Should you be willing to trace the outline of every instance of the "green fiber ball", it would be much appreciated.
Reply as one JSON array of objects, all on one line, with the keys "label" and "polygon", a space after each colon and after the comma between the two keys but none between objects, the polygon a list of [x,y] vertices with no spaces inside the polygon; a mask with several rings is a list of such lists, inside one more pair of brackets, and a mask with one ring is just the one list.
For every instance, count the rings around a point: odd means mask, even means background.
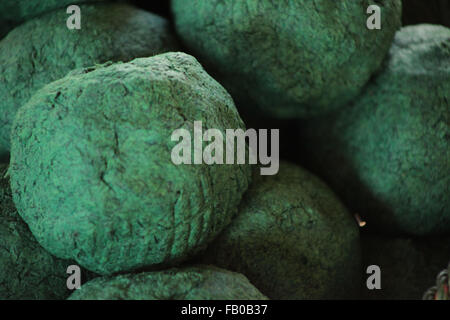
[{"label": "green fiber ball", "polygon": [[360,262],[359,231],[355,221],[329,188],[314,176],[301,168],[282,161],[279,173],[273,176],[259,176],[259,170],[255,170],[252,184],[241,203],[238,215],[219,237],[199,257],[199,261],[216,265],[220,267],[244,274],[260,291],[271,299],[339,299],[356,297],[359,288],[360,278]]},{"label": "green fiber ball", "polygon": [[17,110],[39,89],[51,82],[61,78],[73,69],[85,67],[108,61],[129,61],[138,57],[146,57],[173,50],[177,48],[176,42],[171,33],[169,24],[166,20],[150,13],[125,4],[98,4],[81,6],[82,15],[81,30],[69,30],[66,25],[67,14],[63,11],[52,12],[38,18],[29,21],[10,32],[0,43],[0,110],[0,154],[9,152],[10,146],[10,129]]},{"label": "green fiber ball", "polygon": [[97,278],[83,285],[80,290],[75,291],[69,298],[71,300],[267,300],[267,298],[262,294],[250,283],[246,277],[240,274],[224,270],[211,266],[195,266],[177,269],[172,269],[156,272],[150,272],[135,274],[127,274],[114,277],[109,277]]},{"label": "green fiber ball", "polygon": [[48,85],[38,92],[18,112],[12,134],[11,169],[11,183],[18,210],[40,243],[57,257],[74,259],[81,265],[97,273],[106,274],[149,266],[166,266],[184,259],[213,239],[230,221],[251,179],[250,165],[173,164],[171,151],[182,142],[172,140],[172,135],[177,128],[193,133],[194,121],[202,121],[203,130],[214,128],[223,132],[227,129],[245,129],[231,97],[220,84],[208,75],[194,57],[181,53],[168,53],[148,58],[139,58],[130,62],[72,72],[66,77]]},{"label": "green fiber ball", "polygon": [[[429,237],[416,239],[405,237],[397,237],[373,235],[365,235],[361,237],[362,241],[363,271],[368,279],[374,272],[366,273],[368,266],[375,265],[380,268],[381,290],[369,290],[366,285],[366,281],[364,284],[362,299],[385,300],[421,300],[427,289],[435,284],[436,275],[450,262],[450,237],[428,238]],[[374,281],[368,281],[373,285]]]},{"label": "green fiber ball", "polygon": [[[401,24],[401,0],[374,1],[370,0],[337,1],[329,0],[298,0],[284,1],[262,0],[173,0],[172,4],[177,32],[187,47],[204,63],[218,74],[218,78],[238,101],[245,100],[241,107],[255,104],[267,115],[282,118],[305,118],[324,114],[345,104],[357,95],[380,65],[389,48],[395,33]],[[367,29],[367,9],[372,3],[381,7],[381,30],[371,30]]]},{"label": "green fiber ball", "polygon": [[[59,259],[53,256],[40,246],[31,233],[28,227],[18,214],[13,202],[9,183],[9,179],[5,177],[7,170],[7,164],[0,164],[0,300],[20,300],[24,299],[28,300],[41,299],[64,299],[68,297],[70,292],[67,288],[66,282],[68,277],[67,268],[75,263],[71,261]],[[92,278],[92,273],[85,273],[85,270],[82,271],[82,279],[88,278]]]},{"label": "green fiber ball", "polygon": [[397,34],[384,70],[369,86],[353,106],[330,118],[308,124],[304,143],[316,169],[345,200],[349,207],[367,218],[368,224],[385,232],[399,232],[417,235],[431,235],[450,231],[450,151],[449,147],[450,131],[450,29],[441,26],[427,25],[404,27]]},{"label": "green fiber ball", "polygon": [[0,21],[7,21],[15,23],[19,23],[47,12],[58,9],[69,17],[69,14],[66,13],[66,9],[71,5],[79,4],[79,3],[104,1],[106,0],[2,0],[0,3]]}]

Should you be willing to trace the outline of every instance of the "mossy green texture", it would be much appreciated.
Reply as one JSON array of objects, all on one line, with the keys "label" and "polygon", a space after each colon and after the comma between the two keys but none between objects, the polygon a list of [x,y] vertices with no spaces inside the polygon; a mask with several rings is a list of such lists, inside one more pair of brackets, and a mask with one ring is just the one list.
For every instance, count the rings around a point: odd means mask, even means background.
[{"label": "mossy green texture", "polygon": [[368,278],[371,274],[366,274],[366,268],[371,265],[376,265],[380,267],[381,273],[381,290],[368,290],[364,282],[362,299],[387,300],[420,300],[426,291],[428,289],[435,284],[436,275],[450,262],[450,238],[447,236],[436,238],[421,238],[417,239],[406,237],[397,237],[374,235],[361,235],[364,272]]},{"label": "mossy green texture", "polygon": [[66,280],[69,275],[66,273],[67,267],[75,263],[67,260],[59,259],[53,256],[40,246],[31,233],[28,227],[18,214],[13,202],[9,183],[9,179],[5,177],[7,170],[7,164],[0,164],[0,300],[66,299],[70,293],[66,285]]},{"label": "mossy green texture", "polygon": [[135,274],[120,275],[115,277],[108,277],[98,278],[91,281],[82,286],[80,290],[75,291],[69,298],[71,300],[267,300],[267,297],[262,294],[250,283],[246,277],[240,274],[224,270],[211,266],[193,266],[180,269],[171,269],[158,272],[150,272]]},{"label": "mossy green texture", "polygon": [[163,18],[125,4],[96,4],[80,6],[82,18],[81,30],[69,30],[66,25],[67,14],[63,11],[55,11],[29,21],[11,31],[5,38],[0,41],[0,94],[2,98],[0,102],[0,154],[9,152],[10,146],[10,129],[16,112],[38,89],[51,82],[61,78],[73,69],[85,67],[109,61],[129,61],[138,57],[147,57],[177,49],[176,41],[173,37],[168,22]]},{"label": "mossy green texture", "polygon": [[[396,30],[401,26],[401,0],[374,1],[370,0],[337,1],[331,0],[296,0],[284,1],[262,0],[173,0],[172,5],[177,31],[184,43],[200,61],[216,72],[220,81],[234,97],[243,102],[242,107],[251,105],[250,101],[268,115],[283,118],[299,117],[303,118],[324,114],[345,104],[357,95],[372,75],[379,67],[390,46]],[[372,3],[381,6],[382,30],[368,30],[366,26],[366,10]]]},{"label": "mossy green texture", "polygon": [[108,274],[148,266],[166,266],[184,259],[212,240],[230,222],[251,179],[250,165],[175,165],[171,159],[172,148],[179,142],[170,140],[174,130],[181,128],[193,133],[194,121],[203,121],[203,129],[215,128],[223,132],[227,129],[245,129],[231,97],[220,84],[208,75],[194,58],[183,53],[169,53],[147,58],[140,58],[129,62],[72,72],[66,77],[48,85],[38,92],[18,112],[12,134],[11,169],[11,183],[18,210],[40,243],[58,257],[73,258],[81,265],[100,274]]},{"label": "mossy green texture", "polygon": [[385,232],[401,232],[416,235],[431,235],[450,231],[450,151],[449,147],[450,129],[450,29],[441,26],[427,25],[405,27],[397,34],[384,70],[374,80],[354,105],[327,119],[309,123],[306,132],[307,138],[303,143],[307,148],[316,169],[322,176],[345,201],[348,206],[366,218],[369,225]]},{"label": "mossy green texture", "polygon": [[[6,21],[16,23],[20,23],[31,18],[38,16],[49,11],[57,9],[61,9],[62,12],[66,13],[66,9],[69,5],[89,2],[93,2],[106,1],[104,0],[42,0],[2,0],[0,3],[0,21]],[[70,16],[66,14],[67,18]]]},{"label": "mossy green texture", "polygon": [[359,232],[356,222],[328,187],[314,176],[301,168],[282,161],[279,173],[274,176],[259,176],[259,170],[255,171],[252,184],[241,203],[238,216],[232,222],[198,259],[201,261],[244,274],[260,291],[271,299],[336,299],[353,298],[358,296],[360,279],[360,259]]}]

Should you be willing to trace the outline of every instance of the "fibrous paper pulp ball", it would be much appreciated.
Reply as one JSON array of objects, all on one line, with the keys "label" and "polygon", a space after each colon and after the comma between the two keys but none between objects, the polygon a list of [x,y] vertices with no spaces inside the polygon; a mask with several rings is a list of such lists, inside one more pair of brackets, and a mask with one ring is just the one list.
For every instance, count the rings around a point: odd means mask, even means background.
[{"label": "fibrous paper pulp ball", "polygon": [[311,157],[312,166],[342,197],[350,208],[366,217],[368,225],[386,232],[404,232],[417,235],[428,235],[450,231],[450,151],[449,147],[450,129],[450,29],[432,25],[420,25],[403,28],[397,35],[384,70],[368,87],[354,105],[327,119],[310,122],[305,128],[305,139],[303,143]]},{"label": "fibrous paper pulp ball", "polygon": [[80,3],[104,1],[105,0],[35,0],[2,0],[0,3],[0,21],[6,21],[16,23],[20,23],[26,20],[37,16],[52,10],[61,9],[60,11],[66,13],[66,9],[71,5],[75,5]]},{"label": "fibrous paper pulp ball", "polygon": [[11,169],[11,183],[18,210],[40,243],[57,257],[74,258],[81,265],[100,274],[107,274],[149,266],[165,266],[186,258],[214,238],[230,221],[251,178],[250,165],[173,164],[171,156],[172,149],[181,142],[170,140],[175,130],[184,129],[193,135],[194,121],[202,121],[203,130],[214,128],[223,132],[227,129],[245,129],[231,98],[224,88],[208,75],[194,57],[181,53],[169,53],[147,58],[139,58],[130,62],[72,72],[67,77],[50,84],[39,91],[18,112],[12,134]]},{"label": "fibrous paper pulp ball", "polygon": [[115,277],[109,277],[97,278],[83,285],[80,290],[75,291],[69,298],[71,300],[267,300],[267,298],[262,294],[250,283],[246,277],[240,274],[224,270],[211,266],[195,266],[179,269],[171,269],[158,272],[150,272],[135,274],[120,275]]},{"label": "fibrous paper pulp ball", "polygon": [[[13,202],[9,183],[9,179],[5,177],[7,170],[7,164],[0,164],[0,300],[45,299],[64,299],[68,297],[70,292],[67,288],[66,282],[68,277],[67,268],[75,263],[72,261],[59,259],[53,256],[40,246],[31,233],[28,227],[18,214]],[[92,274],[82,269],[82,279],[87,279],[92,278]]]},{"label": "fibrous paper pulp ball", "polygon": [[367,267],[373,265],[380,267],[381,279],[381,290],[369,290],[366,285],[366,280],[363,284],[363,299],[406,300],[420,300],[427,289],[435,283],[436,275],[448,264],[450,257],[450,239],[448,236],[444,237],[422,238],[417,239],[406,237],[397,237],[373,235],[362,235],[362,250],[364,273],[367,279],[374,272],[367,274]]},{"label": "fibrous paper pulp ball", "polygon": [[[283,1],[261,0],[173,0],[172,5],[177,31],[184,43],[202,63],[209,66],[218,74],[217,78],[230,92],[244,106],[255,104],[267,115],[284,118],[318,116],[345,104],[356,96],[372,75],[379,67],[392,42],[395,32],[401,26],[401,0],[385,0],[381,1],[365,0],[340,1],[330,0],[299,0]],[[371,16],[365,13],[370,5],[378,5],[381,9],[381,30],[371,30],[367,29],[367,19]]]},{"label": "fibrous paper pulp ball", "polygon": [[0,40],[5,36],[7,35],[10,30],[12,30],[13,26],[13,24],[5,21],[0,21]]},{"label": "fibrous paper pulp ball", "polygon": [[252,184],[241,203],[238,215],[219,237],[211,244],[198,260],[244,274],[260,291],[271,299],[338,299],[356,297],[359,288],[360,278],[360,262],[359,231],[355,221],[329,188],[314,176],[301,168],[282,161],[279,173],[273,176],[259,176],[259,170],[255,171]]},{"label": "fibrous paper pulp ball", "polygon": [[168,22],[164,19],[150,13],[125,4],[98,4],[81,6],[82,21],[80,30],[69,30],[66,25],[67,14],[63,11],[55,11],[38,18],[29,21],[10,32],[0,43],[0,94],[2,98],[0,102],[0,155],[10,150],[10,130],[16,112],[38,89],[51,82],[61,78],[73,69],[90,66],[108,61],[129,61],[138,57],[146,57],[165,52],[172,51],[177,48],[176,42],[171,33]]}]

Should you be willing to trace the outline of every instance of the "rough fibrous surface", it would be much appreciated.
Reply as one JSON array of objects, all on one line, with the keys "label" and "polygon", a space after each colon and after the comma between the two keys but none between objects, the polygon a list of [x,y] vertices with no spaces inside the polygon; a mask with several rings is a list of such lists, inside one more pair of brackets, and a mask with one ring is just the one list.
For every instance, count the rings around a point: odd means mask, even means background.
[{"label": "rough fibrous surface", "polygon": [[70,296],[69,300],[266,300],[267,298],[262,294],[250,283],[246,277],[240,274],[224,270],[210,266],[196,266],[180,269],[171,269],[163,271],[134,274],[121,275],[114,277],[97,278],[83,285],[81,289],[76,291]]},{"label": "rough fibrous surface", "polygon": [[[202,61],[218,73],[221,81],[233,96],[254,102],[267,114],[279,117],[308,117],[323,114],[344,104],[356,96],[375,70],[379,67],[401,22],[401,0],[358,0],[346,1],[312,0],[279,1],[267,0],[173,0],[172,3],[177,31],[188,48]],[[367,30],[366,21],[369,16],[364,14],[371,3],[381,6],[381,30]],[[241,107],[250,105],[247,101]]]},{"label": "rough fibrous surface", "polygon": [[0,21],[6,21],[16,23],[20,23],[26,20],[56,9],[62,9],[59,11],[66,13],[66,8],[70,5],[84,3],[88,2],[92,2],[105,1],[103,0],[30,0],[2,0],[0,3]]},{"label": "rough fibrous surface", "polygon": [[360,266],[359,230],[354,220],[330,190],[318,179],[299,167],[286,163],[281,163],[279,174],[272,176],[259,176],[259,170],[255,171],[252,184],[241,203],[238,215],[219,237],[210,245],[199,260],[244,274],[260,291],[271,299],[334,299],[356,297],[359,286]]},{"label": "rough fibrous surface", "polygon": [[120,63],[104,67],[86,69],[72,73],[38,91],[18,113],[12,135],[11,168],[11,181],[15,202],[19,211],[40,243],[58,257],[73,258],[88,269],[103,274],[129,270],[150,265],[167,265],[185,258],[207,243],[227,225],[237,210],[237,206],[251,179],[251,168],[247,165],[175,165],[171,159],[172,149],[179,141],[171,141],[172,131],[182,128],[193,132],[194,121],[203,121],[203,129],[245,129],[231,98],[224,88],[208,75],[194,58],[182,53],[169,53],[149,58],[136,59],[129,63]]},{"label": "rough fibrous surface", "polygon": [[10,145],[9,137],[11,125],[18,108],[25,104],[36,91],[45,85],[64,76],[73,69],[90,66],[108,61],[128,61],[138,57],[146,57],[173,50],[177,48],[176,41],[172,36],[168,22],[164,19],[150,13],[125,4],[98,4],[81,6],[81,30],[69,30],[66,25],[67,14],[63,11],[51,12],[41,17],[29,21],[10,32],[0,43],[0,111],[0,155],[9,151]]},{"label": "rough fibrous surface", "polygon": [[[74,264],[74,262],[55,258],[40,246],[33,236],[25,223],[18,214],[13,203],[11,192],[9,184],[9,179],[5,177],[7,169],[7,164],[0,164],[0,300],[19,299],[65,299],[70,293],[66,285],[66,280],[69,275],[66,273],[67,267]],[[92,275],[83,271],[81,275],[92,277]]]},{"label": "rough fibrous surface", "polygon": [[[364,268],[363,272],[366,273],[366,268],[371,265],[376,265],[380,267],[381,273],[381,290],[368,290],[364,282],[362,299],[411,300],[420,300],[427,289],[435,283],[436,275],[448,264],[450,256],[450,237],[430,238],[424,238],[416,239],[404,237],[391,237],[371,235],[363,235],[362,240],[363,264]],[[367,273],[366,278],[371,275]]]},{"label": "rough fibrous surface", "polygon": [[346,201],[347,205],[367,218],[368,224],[386,232],[405,232],[418,235],[433,234],[450,231],[450,155],[449,151],[450,125],[450,28],[430,25],[419,25],[405,28],[398,32],[385,68],[353,106],[328,119],[310,123],[306,130],[308,153],[312,155],[312,162],[316,169]]}]

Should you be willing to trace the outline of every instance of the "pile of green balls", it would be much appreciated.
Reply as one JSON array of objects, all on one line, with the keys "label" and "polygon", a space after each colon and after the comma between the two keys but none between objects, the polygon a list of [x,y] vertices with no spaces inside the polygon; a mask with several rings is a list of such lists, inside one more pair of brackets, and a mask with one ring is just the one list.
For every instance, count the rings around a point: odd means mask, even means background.
[{"label": "pile of green balls", "polygon": [[[69,28],[67,7],[74,1],[36,0],[5,0],[0,5],[0,247],[0,299],[130,299],[135,300],[246,299],[420,299],[437,271],[445,267],[450,229],[450,29],[436,25],[401,26],[402,0],[375,1],[381,8],[381,30],[367,28],[365,11],[374,1],[297,0],[293,1],[246,0],[171,0],[171,19],[134,6],[134,1],[79,1],[80,28]],[[236,130],[280,128],[281,159],[276,175],[261,175],[261,165],[235,160],[233,164],[207,163],[180,164],[173,162],[174,132],[195,132],[199,121],[204,130]],[[388,290],[378,295],[366,289],[367,265],[378,265],[387,272]],[[81,273],[81,288],[70,288],[68,271],[75,265]],[[400,265],[411,262],[405,273]]]}]

